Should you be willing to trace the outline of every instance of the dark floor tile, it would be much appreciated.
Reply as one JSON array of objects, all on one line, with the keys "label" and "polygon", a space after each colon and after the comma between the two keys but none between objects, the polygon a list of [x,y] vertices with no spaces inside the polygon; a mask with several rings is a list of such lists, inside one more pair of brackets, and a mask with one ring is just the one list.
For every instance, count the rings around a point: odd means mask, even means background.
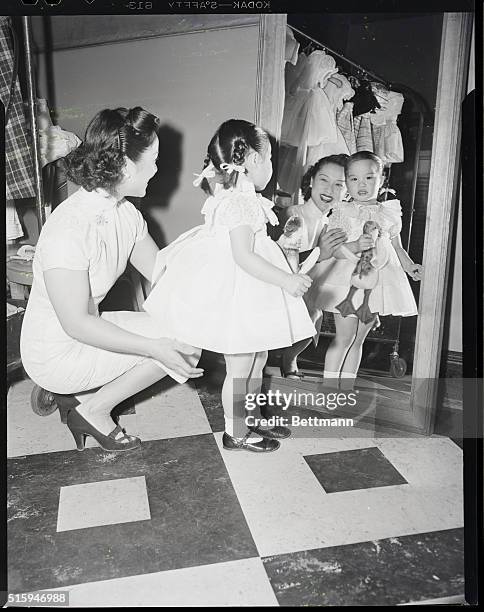
[{"label": "dark floor tile", "polygon": [[[55,588],[67,585],[240,559],[257,556],[257,551],[219,451],[212,434],[144,442],[141,448],[131,452],[117,455],[97,449],[88,449],[81,453],[74,451],[34,455],[9,459],[8,516],[9,572],[9,588],[13,591],[29,591],[41,588]],[[59,494],[62,486],[124,478],[145,476],[152,520],[146,520],[60,532],[56,532]]]},{"label": "dark floor tile", "polygon": [[306,456],[304,458],[326,492],[330,493],[394,485],[407,484],[406,480],[393,466],[379,449],[375,447],[330,453],[326,453]]},{"label": "dark floor tile", "polygon": [[196,388],[201,402],[204,409],[211,428],[213,432],[219,432],[225,430],[224,413],[221,398],[222,383],[218,378],[210,377],[204,377],[195,381]]},{"label": "dark floor tile", "polygon": [[348,606],[395,605],[413,601],[458,595],[464,593],[463,529],[448,530],[400,537],[336,547],[317,549],[264,558],[263,563],[280,606]]}]

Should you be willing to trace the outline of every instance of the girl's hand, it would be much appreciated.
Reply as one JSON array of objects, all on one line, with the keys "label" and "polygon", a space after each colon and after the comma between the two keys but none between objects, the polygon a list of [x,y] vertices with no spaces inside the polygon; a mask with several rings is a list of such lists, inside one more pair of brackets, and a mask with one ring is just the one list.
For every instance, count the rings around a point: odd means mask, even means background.
[{"label": "girl's hand", "polygon": [[204,369],[194,367],[200,356],[200,350],[189,345],[173,339],[165,338],[159,338],[151,340],[150,356],[160,362],[180,375],[190,378],[197,378],[203,376]]},{"label": "girl's hand", "polygon": [[300,297],[306,293],[312,283],[312,279],[308,275],[302,274],[288,274],[285,282],[283,288],[287,292],[295,297]]},{"label": "girl's hand", "polygon": [[407,274],[414,280],[419,282],[422,278],[423,274],[423,266],[419,264],[411,263],[413,264],[405,264],[404,269]]},{"label": "girl's hand", "polygon": [[370,235],[364,234],[362,234],[357,240],[357,245],[358,251],[362,251],[367,250],[374,247],[374,242]]}]

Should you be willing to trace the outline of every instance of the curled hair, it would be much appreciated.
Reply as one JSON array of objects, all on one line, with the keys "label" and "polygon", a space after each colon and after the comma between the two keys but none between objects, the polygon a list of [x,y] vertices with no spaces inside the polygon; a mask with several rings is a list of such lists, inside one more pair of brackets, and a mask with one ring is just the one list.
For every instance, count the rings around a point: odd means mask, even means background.
[{"label": "curled hair", "polygon": [[383,162],[379,156],[372,152],[368,151],[359,151],[348,157],[345,164],[345,173],[347,174],[350,166],[353,162],[369,160],[377,164],[379,173],[383,174],[384,167]]},{"label": "curled hair", "polygon": [[103,109],[92,119],[87,128],[83,143],[65,158],[68,178],[88,191],[101,187],[112,192],[121,180],[127,157],[134,162],[138,161],[143,152],[154,142],[159,126],[159,119],[155,116],[140,107],[131,108]]},{"label": "curled hair", "polygon": [[349,156],[345,154],[334,154],[321,158],[312,166],[308,168],[301,181],[301,192],[304,200],[306,201],[310,199],[311,195],[311,182],[314,177],[324,165],[331,163],[340,166],[341,166],[344,170]]},{"label": "curled hair", "polygon": [[[215,181],[220,183],[227,189],[236,185],[239,173],[234,171],[230,173],[221,169],[220,164],[229,163],[243,167],[247,156],[251,149],[262,155],[269,142],[269,138],[265,131],[250,122],[243,120],[230,119],[219,127],[209,143],[203,168],[205,168],[212,162],[216,171]],[[201,184],[202,189],[208,194],[212,194],[212,187],[208,180],[204,179]]]}]

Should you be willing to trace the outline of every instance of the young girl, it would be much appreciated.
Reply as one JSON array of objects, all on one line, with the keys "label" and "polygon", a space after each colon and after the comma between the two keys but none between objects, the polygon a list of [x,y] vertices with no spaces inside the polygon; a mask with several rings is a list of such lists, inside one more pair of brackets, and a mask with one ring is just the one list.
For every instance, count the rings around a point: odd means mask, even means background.
[{"label": "young girl", "polygon": [[[349,241],[335,252],[335,257],[326,263],[323,282],[317,282],[318,302],[324,310],[334,313],[336,334],[327,351],[325,359],[325,378],[355,379],[361,361],[362,345],[375,321],[364,323],[352,314],[345,317],[336,308],[347,296],[355,266],[354,255],[359,256],[361,252],[373,246],[373,238],[361,233],[365,222],[369,220],[377,222],[381,229],[379,249],[386,252],[386,262],[379,271],[377,285],[372,289],[369,299],[370,311],[382,315],[417,316],[417,306],[405,273],[415,280],[420,280],[423,272],[422,266],[413,262],[402,246],[400,238],[402,209],[399,200],[389,200],[379,203],[377,197],[384,180],[382,163],[379,157],[367,151],[361,151],[349,157],[345,167],[346,186],[353,201],[341,203],[334,207],[327,228],[340,227],[347,233]],[[363,289],[357,289],[352,299],[355,310],[361,305],[363,298]]]},{"label": "young girl", "polygon": [[[282,427],[267,429],[257,427],[237,438],[234,431],[234,396],[259,392],[268,349],[281,348],[314,335],[314,327],[301,296],[306,292],[312,281],[307,275],[293,274],[279,246],[266,233],[266,223],[278,224],[271,202],[257,193],[265,188],[272,175],[271,148],[268,136],[261,128],[242,120],[229,120],[221,125],[210,142],[202,173],[194,182],[195,187],[200,185],[209,196],[201,210],[206,222],[183,234],[173,243],[159,253],[153,279],[156,283],[143,308],[159,321],[161,330],[169,336],[201,348],[224,354],[227,371],[222,393],[225,418],[224,449],[243,449],[260,452],[276,450],[279,446],[278,438],[288,437],[290,430]],[[244,416],[244,410],[237,404],[237,416]],[[254,416],[259,417],[260,411],[254,409]],[[255,438],[252,431],[264,437]]]},{"label": "young girl", "polygon": [[[307,170],[301,182],[301,192],[305,204],[291,206],[284,210],[286,219],[294,215],[301,217],[304,223],[305,237],[300,251],[307,251],[317,246],[321,249],[319,262],[323,262],[333,255],[334,251],[347,240],[346,234],[339,228],[334,227],[328,231],[327,226],[329,220],[328,215],[334,206],[340,202],[346,194],[344,167],[348,156],[343,153],[322,158]],[[301,375],[297,368],[297,359],[299,355],[310,343],[312,339],[306,339],[284,349],[281,359],[281,374],[286,377],[300,379]],[[320,273],[321,266],[318,264],[308,273],[315,281],[309,291],[305,294],[304,299],[317,330],[321,329],[322,311],[318,303],[317,282],[321,282]]]}]

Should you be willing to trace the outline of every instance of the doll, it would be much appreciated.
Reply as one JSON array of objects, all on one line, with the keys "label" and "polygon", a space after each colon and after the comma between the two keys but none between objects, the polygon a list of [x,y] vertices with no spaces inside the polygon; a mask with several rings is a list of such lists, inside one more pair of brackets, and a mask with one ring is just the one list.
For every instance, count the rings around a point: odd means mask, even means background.
[{"label": "doll", "polygon": [[305,261],[300,266],[299,261],[299,255],[302,246],[304,230],[304,222],[302,218],[296,215],[292,215],[285,223],[283,233],[280,237],[277,242],[283,251],[291,269],[294,273],[305,274],[310,270],[317,261],[320,253],[319,247],[315,247]]},{"label": "doll", "polygon": [[[365,222],[363,229],[363,233],[372,237],[374,242],[375,246],[362,252],[351,277],[351,286],[345,299],[339,304],[336,307],[343,317],[350,315],[355,315],[365,324],[375,321],[375,327],[378,327],[379,323],[378,313],[371,313],[369,306],[369,300],[371,292],[378,282],[378,270],[384,266],[388,258],[386,251],[382,247],[378,239],[381,235],[381,229],[378,223],[370,220]],[[355,310],[352,299],[358,289],[363,289],[364,293],[363,301],[359,308]]]}]

